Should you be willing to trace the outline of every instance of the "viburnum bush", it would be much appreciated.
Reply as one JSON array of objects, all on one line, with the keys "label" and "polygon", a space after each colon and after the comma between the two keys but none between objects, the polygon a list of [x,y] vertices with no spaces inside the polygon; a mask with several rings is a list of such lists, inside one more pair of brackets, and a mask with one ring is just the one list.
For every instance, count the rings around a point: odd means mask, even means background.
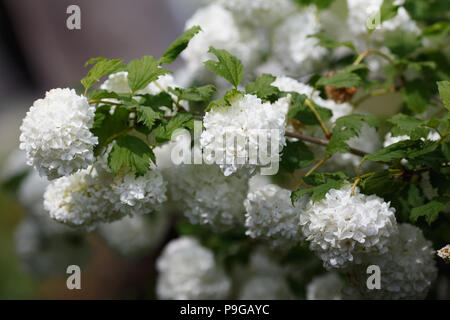
[{"label": "viburnum bush", "polygon": [[[36,170],[26,177],[19,168],[14,177],[23,179],[18,192],[25,200],[33,189],[38,195],[28,201],[37,227],[50,242],[62,233],[98,230],[110,245],[126,256],[147,253],[159,246],[165,246],[155,265],[159,273],[156,288],[157,297],[167,299],[249,298],[262,299],[414,299],[435,298],[441,283],[449,282],[448,247],[436,252],[450,242],[450,80],[448,4],[444,1],[406,0],[294,0],[209,0],[186,23],[186,29],[159,58],[148,55],[127,63],[121,59],[93,58],[85,64],[91,68],[81,82],[85,90],[52,89],[32,105],[21,125],[20,148],[26,152],[26,162]],[[366,285],[368,265],[381,267],[381,288],[371,290]],[[174,74],[168,67],[179,55],[186,64]],[[165,234],[172,227],[180,237],[169,241]],[[45,214],[60,223],[55,225],[44,219]]]}]

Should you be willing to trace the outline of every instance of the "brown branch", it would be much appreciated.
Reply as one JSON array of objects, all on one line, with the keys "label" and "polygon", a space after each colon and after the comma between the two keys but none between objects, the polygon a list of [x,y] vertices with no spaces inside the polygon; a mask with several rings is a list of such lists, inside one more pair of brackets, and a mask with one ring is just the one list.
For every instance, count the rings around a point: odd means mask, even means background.
[{"label": "brown branch", "polygon": [[[323,146],[327,146],[330,142],[327,140],[321,139],[309,136],[304,135],[299,133],[290,132],[286,131],[285,134],[288,137],[296,138],[300,140],[312,143]],[[351,148],[350,148],[349,152],[358,156],[363,157],[367,155],[367,153],[357,149]]]}]

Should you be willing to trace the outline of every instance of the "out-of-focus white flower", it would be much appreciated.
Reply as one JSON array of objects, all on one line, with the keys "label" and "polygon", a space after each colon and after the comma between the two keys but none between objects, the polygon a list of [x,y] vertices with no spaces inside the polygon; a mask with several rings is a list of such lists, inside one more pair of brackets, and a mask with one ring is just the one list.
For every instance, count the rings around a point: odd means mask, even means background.
[{"label": "out-of-focus white flower", "polygon": [[146,216],[128,216],[118,221],[110,223],[102,224],[98,229],[100,234],[112,248],[116,250],[121,254],[125,256],[139,256],[148,254],[159,245],[167,233],[169,224],[169,216],[162,213],[155,213],[157,214]]},{"label": "out-of-focus white flower", "polygon": [[[430,241],[426,240],[421,230],[415,226],[405,223],[398,226],[399,231],[398,235],[392,238],[387,253],[382,255],[367,255],[364,259],[364,264],[355,268],[354,274],[356,279],[360,278],[358,290],[364,298],[393,300],[406,299],[425,299],[430,288],[437,275],[437,268],[434,260],[435,252]],[[381,273],[381,289],[377,290],[369,290],[366,285],[367,274],[365,266],[374,265],[379,266]]]},{"label": "out-of-focus white flower", "polygon": [[43,196],[48,185],[49,185],[49,181],[45,177],[41,177],[36,170],[33,169],[22,182],[19,188],[18,193],[18,197],[21,204],[31,211],[36,214],[44,214],[43,200]]},{"label": "out-of-focus white flower", "polygon": [[[409,135],[392,136],[392,132],[388,132],[386,135],[384,140],[383,147],[387,147],[398,142],[407,140],[411,139]],[[432,141],[436,141],[440,139],[440,135],[436,132],[431,130],[426,139],[421,138],[422,141],[428,140]]]},{"label": "out-of-focus white flower", "polygon": [[230,176],[224,176],[217,165],[181,165],[170,171],[171,176],[169,186],[171,198],[179,203],[179,207],[183,210],[184,215],[194,224],[205,224],[217,229],[227,229],[244,223],[244,210],[243,202],[248,190],[248,179],[244,177]]},{"label": "out-of-focus white flower", "polygon": [[296,9],[294,3],[288,0],[254,0],[250,1],[246,0],[218,0],[218,2],[226,8],[232,11],[240,22],[257,26],[270,27],[284,18]]},{"label": "out-of-focus white flower", "polygon": [[9,154],[2,166],[0,174],[0,179],[3,181],[7,181],[7,180],[19,175],[24,174],[32,169],[27,165],[27,161],[26,152],[19,149],[16,149],[9,153]]},{"label": "out-of-focus white flower", "polygon": [[311,282],[307,286],[306,290],[307,300],[342,300],[342,295],[341,291],[344,285],[344,282],[336,272],[330,272],[313,278]]},{"label": "out-of-focus white flower", "polygon": [[345,186],[339,190],[331,189],[322,200],[309,204],[300,216],[303,234],[310,243],[310,249],[315,252],[322,260],[327,269],[347,267],[351,263],[361,263],[361,256],[369,254],[377,255],[387,252],[390,239],[398,232],[393,208],[382,199],[374,195],[368,196],[360,193],[357,187],[353,196],[351,194],[351,186]]},{"label": "out-of-focus white flower", "polygon": [[301,228],[299,224],[299,217],[302,209],[308,200],[305,196],[293,206],[290,199],[290,192],[275,185],[269,184],[249,193],[244,201],[244,205],[246,209],[246,220],[245,225],[247,229],[246,234],[252,238],[261,238],[267,240],[271,246],[276,247],[288,248],[296,245],[302,240]]},{"label": "out-of-focus white flower", "polygon": [[86,97],[77,95],[74,89],[53,89],[47,92],[44,99],[37,99],[29,110],[21,125],[20,148],[27,152],[28,164],[36,168],[41,176],[45,176],[50,180],[69,175],[81,169],[87,168],[94,161],[93,149],[99,140],[89,131],[93,124],[95,107],[90,106]]},{"label": "out-of-focus white flower", "polygon": [[195,26],[199,26],[203,29],[189,43],[188,47],[181,53],[181,57],[187,62],[188,67],[192,73],[198,74],[205,69],[203,63],[208,60],[214,59],[214,55],[208,53],[210,45],[218,49],[225,49],[240,59],[247,68],[255,64],[259,57],[259,52],[260,42],[254,30],[248,27],[238,25],[231,12],[216,4],[213,4],[199,9],[186,23],[185,30]]},{"label": "out-of-focus white flower", "polygon": [[[227,107],[216,107],[205,114],[203,122],[205,129],[201,135],[200,141],[207,163],[218,163],[227,177],[240,169],[247,170],[251,173],[259,166],[266,166],[279,161],[279,154],[285,144],[285,130],[286,122],[285,117],[288,107],[288,101],[285,97],[272,104],[268,102],[264,103],[254,95],[247,94]],[[279,150],[272,150],[270,146],[276,146]]]},{"label": "out-of-focus white flower", "polygon": [[447,245],[445,246],[439,250],[438,249],[437,255],[447,262],[450,262],[450,245]]},{"label": "out-of-focus white flower", "polygon": [[157,281],[157,294],[159,299],[224,299],[229,295],[230,287],[230,281],[221,266],[217,264],[214,258],[213,252],[202,246],[196,239],[188,237],[181,237],[170,242],[164,249],[161,255],[156,262],[156,267],[159,273]]},{"label": "out-of-focus white flower", "polygon": [[[82,235],[69,230],[61,225],[61,228],[49,227],[48,223],[59,224],[46,217],[39,218],[35,216],[30,216],[21,222],[15,232],[14,238],[15,242],[15,248],[21,264],[25,271],[37,276],[62,275],[66,273],[67,266],[74,264],[82,266],[87,262],[90,254],[88,245]],[[44,222],[43,218],[49,220]],[[54,231],[58,228],[58,232]]]},{"label": "out-of-focus white flower", "polygon": [[300,76],[308,75],[318,67],[324,63],[324,59],[327,53],[327,49],[318,45],[318,39],[307,36],[320,32],[320,23],[317,18],[316,11],[312,7],[296,14],[292,15],[283,21],[274,31],[272,40],[273,44],[272,47],[273,53],[277,60],[281,62],[289,74],[296,74]]},{"label": "out-of-focus white flower", "polygon": [[249,300],[291,299],[294,298],[286,279],[286,271],[274,258],[271,254],[262,248],[258,248],[250,255],[250,260],[247,266],[243,268],[237,268],[234,273],[234,281],[238,294],[238,299]]}]

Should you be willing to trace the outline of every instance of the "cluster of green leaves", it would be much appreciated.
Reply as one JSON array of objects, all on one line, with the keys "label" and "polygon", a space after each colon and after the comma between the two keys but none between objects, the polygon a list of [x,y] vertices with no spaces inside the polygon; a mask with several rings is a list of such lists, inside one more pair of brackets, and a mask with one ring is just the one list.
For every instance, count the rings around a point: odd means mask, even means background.
[{"label": "cluster of green leaves", "polygon": [[[98,138],[99,142],[94,151],[96,156],[100,155],[110,144],[114,142],[108,157],[108,163],[113,173],[126,172],[131,172],[139,176],[144,175],[150,168],[151,162],[155,163],[155,156],[151,147],[169,141],[173,132],[180,128],[192,129],[193,125],[193,117],[181,106],[180,101],[191,102],[208,102],[217,88],[211,85],[186,89],[169,87],[167,91],[163,90],[158,94],[141,94],[142,90],[152,83],[159,85],[156,81],[159,77],[172,71],[161,66],[172,63],[187,46],[189,42],[201,29],[196,25],[184,33],[174,41],[158,60],[152,56],[145,56],[140,59],[135,59],[126,64],[120,59],[107,59],[102,57],[89,60],[87,65],[93,65],[86,77],[81,80],[86,94],[91,87],[103,77],[119,71],[126,71],[130,93],[122,94],[99,89],[90,92],[91,102],[97,104],[93,126],[91,130]],[[172,117],[165,117],[166,109],[179,111]]]}]

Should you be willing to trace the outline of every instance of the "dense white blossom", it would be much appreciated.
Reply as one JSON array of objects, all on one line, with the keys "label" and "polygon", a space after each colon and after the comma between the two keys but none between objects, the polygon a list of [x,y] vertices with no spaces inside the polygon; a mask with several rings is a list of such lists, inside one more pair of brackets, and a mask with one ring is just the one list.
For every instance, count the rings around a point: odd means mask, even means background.
[{"label": "dense white blossom", "polygon": [[308,75],[321,65],[323,65],[325,57],[328,51],[324,47],[318,46],[318,39],[307,36],[320,32],[320,23],[317,17],[316,12],[312,7],[305,10],[286,18],[274,31],[272,39],[272,47],[273,53],[277,60],[281,62],[289,74],[297,74],[301,76]]},{"label": "dense white blossom", "polygon": [[116,250],[121,254],[125,256],[138,256],[148,254],[159,245],[168,231],[169,221],[169,216],[162,213],[157,213],[153,215],[143,216],[138,215],[125,217],[121,220],[110,223],[102,224],[98,229],[100,234],[112,248]]},{"label": "dense white blossom", "polygon": [[233,12],[240,22],[252,24],[258,26],[262,26],[269,27],[286,17],[296,9],[293,1],[287,0],[254,0],[250,1],[246,0],[218,0],[219,3]]},{"label": "dense white blossom", "polygon": [[244,202],[246,210],[246,218],[245,225],[247,229],[246,234],[252,238],[261,238],[267,240],[271,246],[277,247],[288,248],[297,245],[302,238],[299,222],[299,218],[301,211],[308,200],[306,197],[301,198],[301,201],[297,201],[294,208],[291,202],[290,197],[290,191],[281,188],[273,184],[269,184],[250,192]]},{"label": "dense white blossom", "polygon": [[[430,241],[426,240],[421,230],[414,226],[406,223],[398,225],[399,232],[397,236],[392,238],[387,253],[379,256],[375,255],[369,255],[365,257],[364,264],[356,268],[355,279],[360,279],[360,286],[358,290],[361,294],[363,298],[396,300],[401,299],[425,299],[431,286],[437,275],[436,263],[434,260],[435,252]],[[368,290],[366,284],[367,275],[365,267],[368,265],[376,265],[380,267],[381,273],[381,289],[377,290]]]},{"label": "dense white blossom", "polygon": [[330,272],[313,278],[311,282],[307,285],[306,290],[306,296],[307,300],[342,300],[343,296],[341,291],[344,286],[344,282],[339,275],[335,272]]},{"label": "dense white blossom", "polygon": [[181,237],[170,242],[164,249],[161,255],[156,262],[156,266],[159,273],[157,281],[157,296],[161,299],[223,299],[227,297],[229,293],[231,284],[229,279],[220,265],[215,261],[213,252],[201,245],[196,239],[188,237]]},{"label": "dense white blossom", "polygon": [[[206,163],[218,163],[227,177],[240,169],[252,172],[259,166],[266,166],[270,163],[279,162],[279,154],[285,144],[285,113],[288,107],[288,102],[286,98],[282,98],[273,104],[269,102],[264,103],[254,95],[247,94],[231,103],[231,106],[214,108],[205,114],[203,121],[205,129],[202,133],[200,141]],[[279,150],[270,149],[274,144]]]},{"label": "dense white blossom", "polygon": [[81,169],[87,168],[94,161],[93,148],[99,140],[89,131],[93,124],[95,107],[90,106],[86,97],[77,95],[74,89],[53,89],[47,92],[44,99],[37,99],[27,113],[20,128],[21,132],[20,139],[20,149],[27,151],[28,164],[34,166],[39,172],[41,176],[45,176],[50,180],[63,176],[69,175]]},{"label": "dense white blossom", "polygon": [[360,193],[357,187],[353,196],[351,194],[351,186],[344,186],[339,190],[331,189],[322,200],[309,204],[300,216],[303,234],[310,243],[310,249],[315,252],[322,260],[327,269],[347,267],[349,263],[360,263],[361,257],[365,254],[381,254],[387,251],[390,238],[398,232],[393,208],[382,199],[374,195],[368,196]]},{"label": "dense white blossom", "polygon": [[259,50],[260,42],[254,30],[248,27],[239,25],[235,20],[231,12],[216,4],[212,4],[208,6],[201,8],[186,22],[185,29],[188,29],[194,26],[199,26],[203,29],[189,43],[188,47],[181,53],[181,57],[185,60],[190,71],[198,76],[201,70],[205,70],[203,63],[208,60],[214,59],[214,55],[208,53],[210,46],[220,49],[225,49],[240,59],[247,68],[253,65],[259,59]]},{"label": "dense white blossom", "polygon": [[130,174],[115,177],[99,165],[94,169],[83,170],[67,177],[63,177],[54,181],[48,186],[44,196],[44,206],[52,218],[69,225],[86,227],[90,229],[95,228],[98,223],[115,221],[127,215],[146,214],[159,209],[161,205],[166,199],[166,184],[158,170],[151,170],[142,177],[136,177]]},{"label": "dense white blossom", "polygon": [[172,200],[177,201],[184,215],[194,224],[205,224],[211,227],[221,229],[226,229],[244,223],[244,210],[243,202],[248,190],[248,179],[244,177],[230,176],[224,176],[217,165],[180,165],[169,172],[172,176],[169,188]]}]

